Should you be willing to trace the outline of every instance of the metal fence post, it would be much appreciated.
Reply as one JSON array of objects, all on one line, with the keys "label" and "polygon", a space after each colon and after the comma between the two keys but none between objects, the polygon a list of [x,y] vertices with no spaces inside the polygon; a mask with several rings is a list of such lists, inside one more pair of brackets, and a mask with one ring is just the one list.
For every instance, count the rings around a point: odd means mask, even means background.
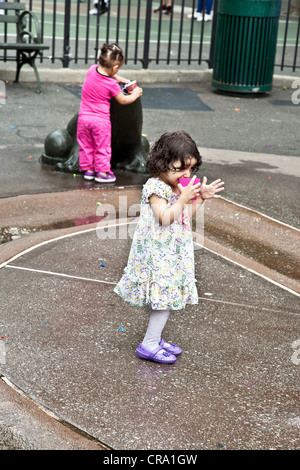
[{"label": "metal fence post", "polygon": [[214,57],[215,41],[216,29],[217,25],[218,9],[218,0],[214,0],[213,18],[211,34],[211,38],[210,49],[208,65],[209,69],[212,69],[213,65]]},{"label": "metal fence post", "polygon": [[142,60],[143,68],[146,69],[148,68],[149,60],[149,50],[150,42],[151,22],[152,2],[152,0],[147,0],[146,13],[145,26],[144,43],[143,58]]},{"label": "metal fence post", "polygon": [[65,0],[65,15],[64,30],[64,34],[63,55],[63,60],[62,58],[63,66],[64,68],[68,68],[69,64],[70,41],[70,24],[71,4],[71,0]]}]

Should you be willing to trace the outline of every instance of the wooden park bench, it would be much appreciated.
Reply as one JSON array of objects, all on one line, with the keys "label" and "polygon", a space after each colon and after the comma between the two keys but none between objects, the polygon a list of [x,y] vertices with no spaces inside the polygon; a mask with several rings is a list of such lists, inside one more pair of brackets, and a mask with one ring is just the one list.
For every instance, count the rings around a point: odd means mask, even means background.
[{"label": "wooden park bench", "polygon": [[[36,14],[25,9],[25,4],[16,0],[13,2],[8,1],[0,2],[0,10],[4,10],[4,14],[0,14],[0,25],[4,23],[4,33],[1,29],[0,43],[0,49],[7,51],[10,50],[16,50],[16,59],[17,65],[15,83],[18,83],[20,71],[24,64],[29,64],[34,70],[37,83],[36,91],[40,94],[41,90],[40,77],[35,62],[36,57],[42,54],[43,50],[49,49],[49,46],[44,45],[41,40],[41,32],[39,23]],[[16,24],[16,31],[14,28],[15,42],[8,42],[6,38],[11,37],[11,30],[7,28],[9,24]],[[2,60],[7,60],[5,55]]]}]

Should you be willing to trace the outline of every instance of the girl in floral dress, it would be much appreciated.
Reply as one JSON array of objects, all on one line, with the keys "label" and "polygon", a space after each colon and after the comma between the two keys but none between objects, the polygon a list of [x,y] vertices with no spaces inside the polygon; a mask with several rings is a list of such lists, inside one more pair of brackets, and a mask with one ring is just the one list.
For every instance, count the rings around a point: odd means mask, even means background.
[{"label": "girl in floral dress", "polygon": [[114,291],[133,305],[144,306],[149,305],[151,309],[149,322],[145,337],[136,350],[138,357],[161,363],[173,363],[182,351],[180,347],[161,338],[162,332],[171,311],[184,309],[187,304],[198,304],[198,298],[194,274],[194,256],[191,226],[191,219],[205,199],[221,197],[215,193],[223,190],[223,182],[219,179],[207,186],[207,178],[203,177],[202,183],[193,184],[195,175],[187,186],[183,187],[179,182],[179,178],[189,178],[192,171],[196,171],[203,162],[196,144],[190,136],[184,131],[164,133],[151,149],[146,168],[152,176],[142,188],[141,213],[134,235],[127,265],[121,278]]}]

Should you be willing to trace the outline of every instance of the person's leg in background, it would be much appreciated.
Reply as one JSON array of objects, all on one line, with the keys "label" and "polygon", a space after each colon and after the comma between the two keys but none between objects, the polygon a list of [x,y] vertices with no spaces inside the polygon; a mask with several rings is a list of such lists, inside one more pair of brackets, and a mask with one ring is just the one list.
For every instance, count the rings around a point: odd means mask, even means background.
[{"label": "person's leg in background", "polygon": [[90,10],[89,14],[92,15],[97,15],[99,9],[99,14],[101,15],[107,12],[108,10],[109,4],[109,0],[99,0],[94,2],[94,8]]},{"label": "person's leg in background", "polygon": [[213,0],[206,0],[205,5],[205,12],[203,16],[204,0],[198,0],[197,5],[197,9],[191,14],[190,14],[186,16],[190,19],[197,19],[197,21],[202,21],[204,16],[204,21],[210,21],[212,18],[211,12],[213,4]]},{"label": "person's leg in background", "polygon": [[154,9],[155,14],[156,13],[160,11],[164,12],[163,13],[168,15],[169,14],[172,12],[172,0],[168,0],[168,5],[166,4],[166,0],[162,0],[161,3],[161,5]]},{"label": "person's leg in background", "polygon": [[197,19],[197,21],[202,21],[204,18],[204,21],[211,21],[212,19],[212,15],[211,13],[213,4],[213,0],[206,0],[205,5],[205,11],[203,16],[203,12],[204,4],[203,0],[199,0],[198,3],[198,8],[200,8],[201,14]]}]

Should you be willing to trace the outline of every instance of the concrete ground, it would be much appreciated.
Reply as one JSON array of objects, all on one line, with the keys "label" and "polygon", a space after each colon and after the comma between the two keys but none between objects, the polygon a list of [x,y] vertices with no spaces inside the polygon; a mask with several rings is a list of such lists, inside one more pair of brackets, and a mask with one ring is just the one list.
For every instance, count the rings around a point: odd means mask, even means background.
[{"label": "concrete ground", "polygon": [[[43,95],[36,95],[34,84],[6,85],[6,103],[1,105],[0,182],[0,276],[1,282],[0,339],[0,441],[3,449],[185,450],[190,451],[222,449],[299,449],[299,247],[299,107],[291,101],[293,89],[279,82],[269,94],[259,97],[233,96],[216,93],[208,81],[168,82],[166,77],[160,82],[139,82],[144,91],[142,99],[144,115],[143,131],[151,143],[164,131],[180,128],[187,130],[199,145],[204,162],[198,174],[211,180],[220,177],[225,181],[226,189],[221,200],[205,203],[204,229],[201,224],[194,227],[196,277],[198,282],[199,304],[172,315],[164,332],[167,339],[181,345],[183,354],[173,366],[165,366],[141,360],[134,354],[147,326],[148,310],[126,305],[113,291],[126,263],[138,212],[141,188],[148,176],[118,172],[116,183],[108,186],[85,182],[80,175],[61,174],[39,163],[46,135],[55,128],[65,128],[79,106],[80,89],[78,83],[43,83]],[[107,203],[116,208],[107,222],[99,223]],[[109,239],[105,234],[106,223],[110,225]]]}]

